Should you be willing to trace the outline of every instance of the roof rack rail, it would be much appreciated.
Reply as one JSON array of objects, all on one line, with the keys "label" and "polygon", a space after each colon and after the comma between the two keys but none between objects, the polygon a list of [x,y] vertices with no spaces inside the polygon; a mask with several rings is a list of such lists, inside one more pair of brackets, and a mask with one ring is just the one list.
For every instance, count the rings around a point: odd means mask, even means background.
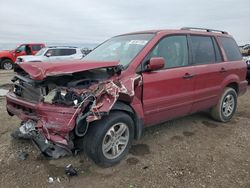
[{"label": "roof rack rail", "polygon": [[48,48],[79,48],[75,46],[69,46],[57,45],[59,46],[54,45],[52,46],[48,46]]},{"label": "roof rack rail", "polygon": [[228,34],[228,32],[219,30],[210,29],[206,28],[202,28],[190,27],[182,27],[181,30],[202,30],[208,32],[218,32],[224,34]]}]

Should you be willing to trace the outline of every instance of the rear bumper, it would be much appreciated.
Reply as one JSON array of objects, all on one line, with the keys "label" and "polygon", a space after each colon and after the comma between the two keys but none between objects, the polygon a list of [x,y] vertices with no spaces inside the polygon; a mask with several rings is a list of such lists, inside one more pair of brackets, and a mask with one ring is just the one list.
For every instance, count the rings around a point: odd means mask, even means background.
[{"label": "rear bumper", "polygon": [[239,90],[238,94],[239,96],[242,95],[247,92],[248,81],[246,80],[245,80],[239,83]]}]

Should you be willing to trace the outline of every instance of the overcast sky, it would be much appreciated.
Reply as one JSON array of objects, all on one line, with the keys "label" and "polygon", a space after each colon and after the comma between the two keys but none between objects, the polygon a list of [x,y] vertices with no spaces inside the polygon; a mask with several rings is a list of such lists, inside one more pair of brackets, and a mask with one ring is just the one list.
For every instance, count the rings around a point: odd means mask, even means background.
[{"label": "overcast sky", "polygon": [[44,42],[51,43],[59,42],[74,43],[98,43],[115,35],[135,31],[151,29],[178,28],[185,26],[204,27],[216,29],[226,30],[235,37],[236,41],[240,44],[250,43],[250,0],[177,0],[173,1],[159,0],[77,0],[1,0],[0,5],[0,43]]}]

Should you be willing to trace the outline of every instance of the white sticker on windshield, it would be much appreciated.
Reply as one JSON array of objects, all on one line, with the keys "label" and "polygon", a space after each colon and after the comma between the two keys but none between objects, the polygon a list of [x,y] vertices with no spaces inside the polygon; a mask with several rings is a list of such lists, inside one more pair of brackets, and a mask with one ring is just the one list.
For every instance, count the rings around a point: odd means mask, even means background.
[{"label": "white sticker on windshield", "polygon": [[148,41],[146,40],[132,40],[128,43],[131,44],[142,45],[146,45]]}]

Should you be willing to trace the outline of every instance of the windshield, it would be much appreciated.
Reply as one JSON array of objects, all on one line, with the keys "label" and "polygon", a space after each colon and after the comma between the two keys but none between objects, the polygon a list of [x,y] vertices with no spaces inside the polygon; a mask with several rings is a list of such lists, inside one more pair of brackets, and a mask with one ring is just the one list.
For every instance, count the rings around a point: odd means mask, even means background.
[{"label": "windshield", "polygon": [[119,65],[120,64],[124,66],[127,66],[136,56],[153,37],[155,35],[151,34],[134,34],[132,35],[127,35],[115,37],[105,42],[99,46],[83,58],[84,60],[105,61],[119,61]]},{"label": "windshield", "polygon": [[35,56],[39,56],[43,55],[46,49],[47,48],[42,48],[42,49],[38,51],[35,55]]}]

